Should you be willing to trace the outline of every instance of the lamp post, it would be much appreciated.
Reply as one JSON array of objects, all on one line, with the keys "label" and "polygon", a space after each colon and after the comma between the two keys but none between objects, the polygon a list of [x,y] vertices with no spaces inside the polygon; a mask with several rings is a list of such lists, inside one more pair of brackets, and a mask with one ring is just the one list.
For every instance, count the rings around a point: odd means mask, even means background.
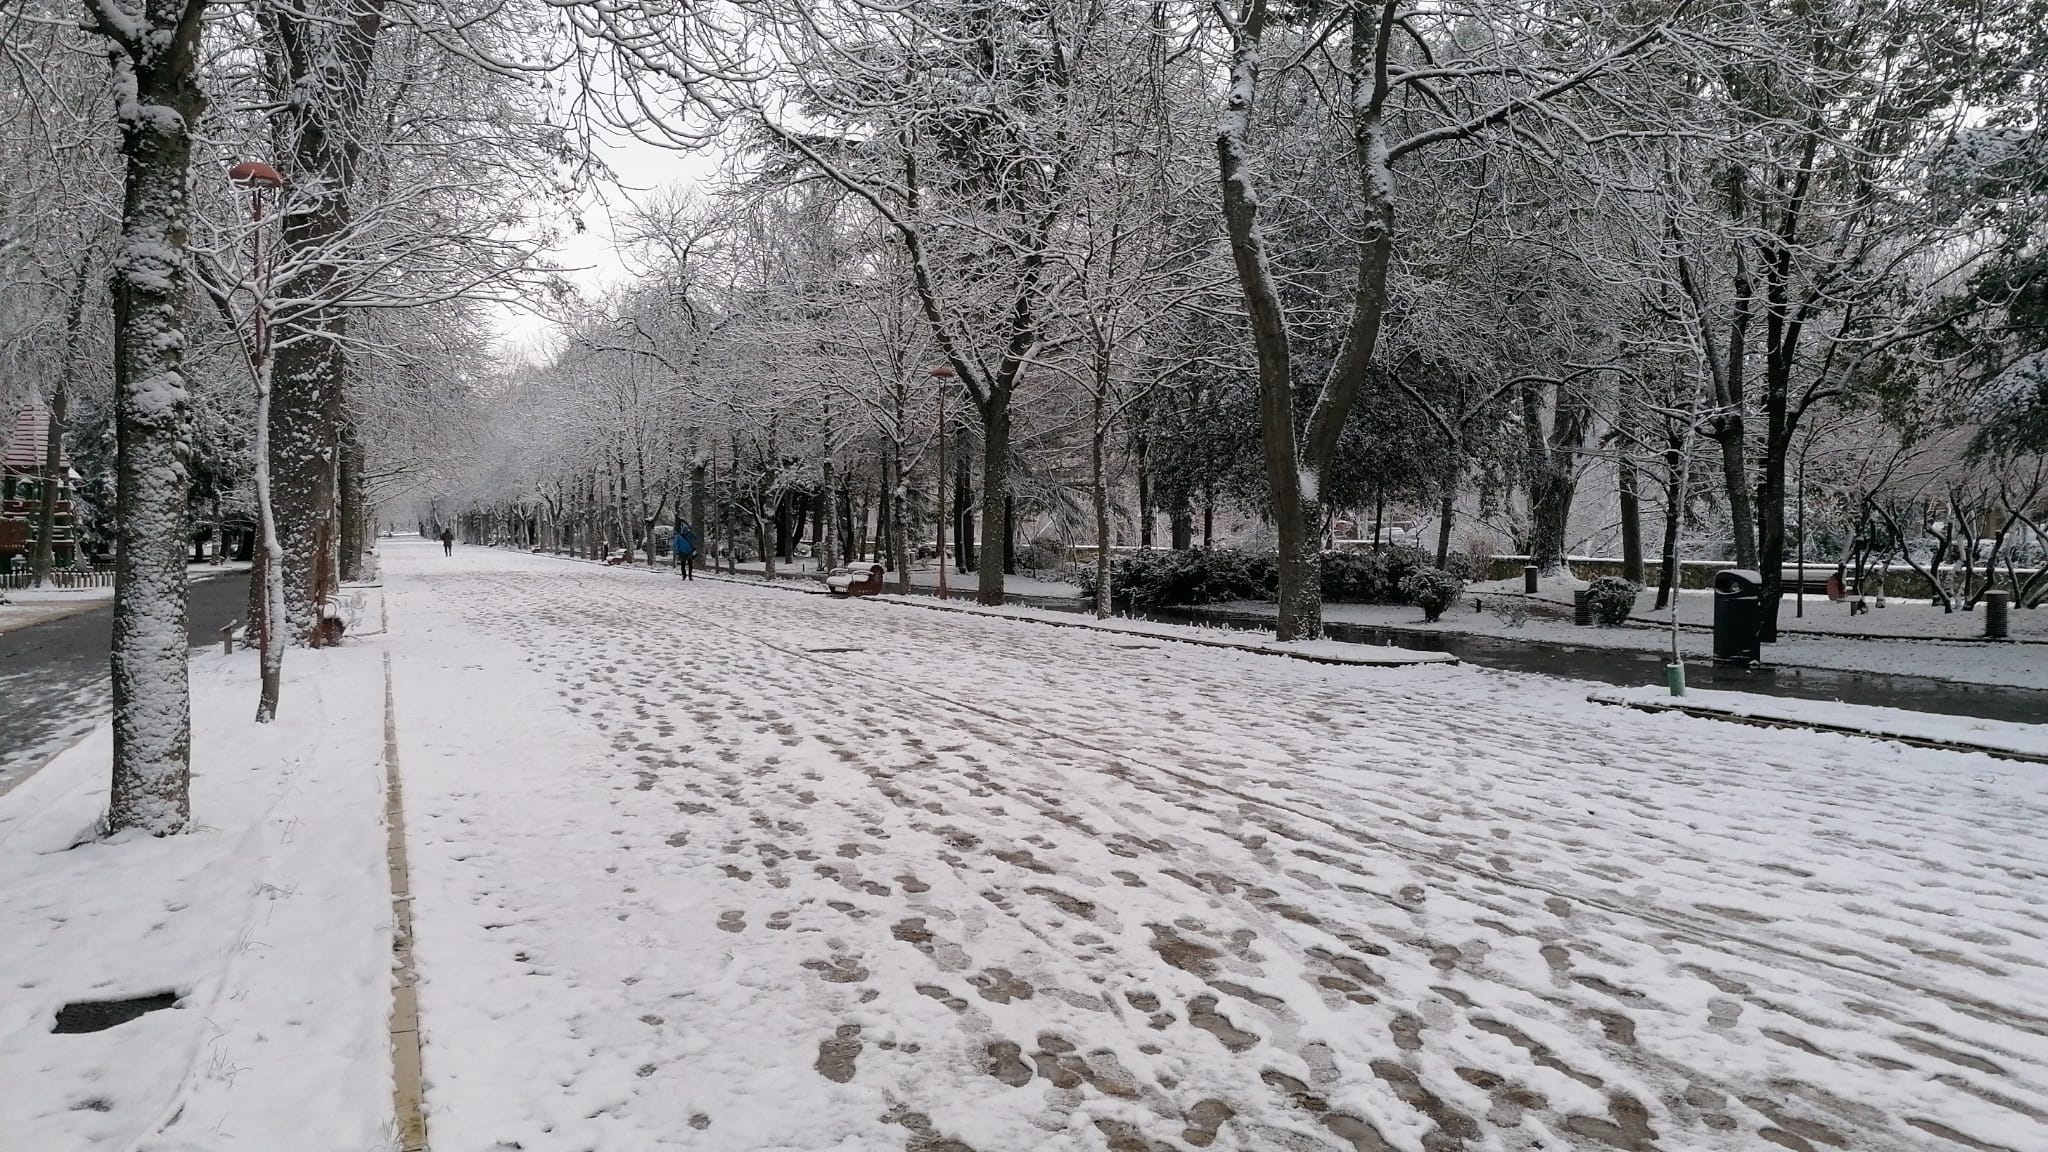
[{"label": "lamp post", "polygon": [[942,601],[948,598],[946,543],[946,486],[950,479],[946,459],[946,443],[948,427],[945,404],[947,386],[956,378],[956,371],[949,366],[941,365],[931,369],[929,374],[937,383],[937,430],[938,460],[936,525],[938,582],[937,595]]},{"label": "lamp post", "polygon": [[266,189],[282,189],[284,182],[282,176],[269,164],[251,161],[236,164],[228,172],[229,181],[237,187],[249,189],[251,196],[252,248],[251,280],[255,293],[252,320],[252,358],[259,366],[267,357],[267,286],[264,282],[261,237],[261,226],[263,215],[263,194]]},{"label": "lamp post", "polygon": [[257,550],[261,611],[256,630],[260,654],[261,684],[257,721],[266,723],[275,717],[281,681],[281,653],[275,632],[283,617],[282,551],[279,545],[270,485],[269,452],[270,369],[268,360],[267,279],[260,242],[264,190],[283,188],[284,180],[272,166],[259,162],[236,163],[228,172],[229,183],[251,192],[252,245],[251,288],[253,296],[251,334],[248,356],[257,394],[254,456],[261,547]]}]

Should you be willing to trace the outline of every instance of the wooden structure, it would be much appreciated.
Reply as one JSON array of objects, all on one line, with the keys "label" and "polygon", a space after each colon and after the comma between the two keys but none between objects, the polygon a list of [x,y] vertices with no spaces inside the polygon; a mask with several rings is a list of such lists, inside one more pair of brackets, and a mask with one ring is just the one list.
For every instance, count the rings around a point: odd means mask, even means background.
[{"label": "wooden structure", "polygon": [[[5,440],[0,442],[0,572],[26,568],[35,547],[50,421],[48,412],[41,404],[31,402],[17,412]],[[59,467],[60,485],[55,506],[52,539],[53,563],[60,567],[71,565],[76,559],[72,494],[77,476],[60,447]]]}]

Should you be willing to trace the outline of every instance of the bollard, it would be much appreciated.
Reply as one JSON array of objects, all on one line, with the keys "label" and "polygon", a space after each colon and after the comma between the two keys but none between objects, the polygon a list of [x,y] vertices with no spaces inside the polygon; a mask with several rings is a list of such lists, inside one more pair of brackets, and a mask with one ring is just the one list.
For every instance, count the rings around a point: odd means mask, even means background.
[{"label": "bollard", "polygon": [[234,641],[234,631],[238,626],[237,622],[230,622],[219,630],[222,638],[224,654],[232,656]]},{"label": "bollard", "polygon": [[2005,640],[2009,638],[2009,621],[2010,593],[2002,590],[1993,590],[1983,593],[1983,601],[1986,609],[1985,616],[1985,638],[1993,640]]},{"label": "bollard", "polygon": [[1592,622],[1592,612],[1588,590],[1580,589],[1573,592],[1574,624],[1580,626],[1590,626]]},{"label": "bollard", "polygon": [[1539,570],[1537,566],[1530,565],[1523,568],[1525,594],[1536,594],[1539,590]]}]

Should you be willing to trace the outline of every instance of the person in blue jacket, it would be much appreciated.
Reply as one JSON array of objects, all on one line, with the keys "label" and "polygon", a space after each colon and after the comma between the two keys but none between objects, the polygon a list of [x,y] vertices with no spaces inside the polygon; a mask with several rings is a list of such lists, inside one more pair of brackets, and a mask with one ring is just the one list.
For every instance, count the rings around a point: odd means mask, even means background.
[{"label": "person in blue jacket", "polygon": [[685,521],[678,525],[672,537],[672,547],[676,566],[684,579],[694,579],[694,558],[697,548],[697,538],[695,530]]}]

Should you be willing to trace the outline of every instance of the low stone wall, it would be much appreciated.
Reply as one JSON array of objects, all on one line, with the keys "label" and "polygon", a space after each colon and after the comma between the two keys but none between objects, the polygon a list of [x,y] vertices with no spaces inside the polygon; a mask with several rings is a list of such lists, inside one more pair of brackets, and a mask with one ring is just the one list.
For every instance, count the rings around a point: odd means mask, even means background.
[{"label": "low stone wall", "polygon": [[[1909,597],[1925,594],[1925,582],[1907,565],[1894,562],[1888,570],[1872,564],[1865,569],[1863,593]],[[1715,573],[1736,566],[1727,560],[1680,560],[1680,587],[1688,589],[1710,589]],[[1566,562],[1573,576],[1583,580],[1622,575],[1623,561],[1617,558],[1569,557]],[[1490,556],[1484,580],[1518,579],[1530,561],[1526,556]],[[1807,579],[1822,581],[1836,570],[1834,565],[1808,560],[1804,569]],[[1661,563],[1655,560],[1645,560],[1645,586],[1656,588],[1660,581]],[[1954,587],[1960,584],[1960,571],[1950,565],[1943,568],[1944,582]],[[1784,571],[1788,596],[1792,579],[1799,574],[1798,566],[1788,563]],[[2019,569],[2016,576],[2023,584],[2033,576],[2033,569]],[[1993,586],[2008,587],[2002,567]]]},{"label": "low stone wall", "polygon": [[[1703,560],[1680,560],[1680,587],[1690,589],[1705,589],[1710,587],[1715,573],[1734,566],[1731,561]],[[1588,580],[1603,576],[1622,576],[1623,561],[1618,558],[1570,557],[1566,561],[1574,577]],[[1484,579],[1500,580],[1518,578],[1531,560],[1526,556],[1494,556],[1489,558]],[[1654,588],[1660,581],[1661,563],[1653,560],[1645,562],[1645,583]]]}]

